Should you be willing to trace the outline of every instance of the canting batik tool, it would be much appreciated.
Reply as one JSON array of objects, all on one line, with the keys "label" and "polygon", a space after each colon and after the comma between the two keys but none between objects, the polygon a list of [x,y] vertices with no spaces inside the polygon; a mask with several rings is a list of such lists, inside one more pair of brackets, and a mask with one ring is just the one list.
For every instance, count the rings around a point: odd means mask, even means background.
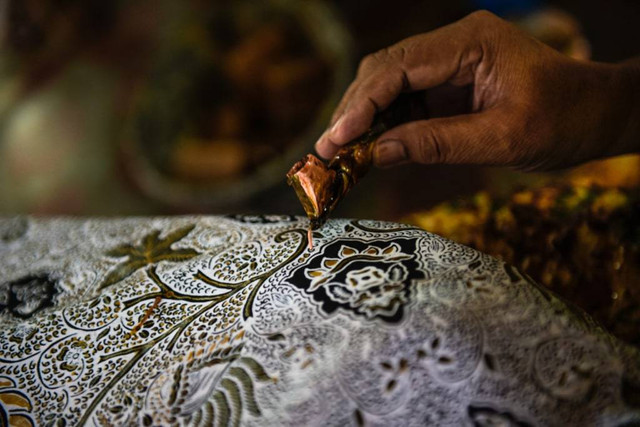
[{"label": "canting batik tool", "polygon": [[424,103],[424,92],[415,92],[401,95],[385,110],[377,114],[371,126],[365,133],[343,146],[327,164],[312,154],[308,154],[292,166],[287,175],[287,183],[293,187],[310,221],[309,234],[323,225],[333,210],[351,189],[368,171],[372,162],[373,150],[373,142],[386,131],[400,124],[426,117]]}]

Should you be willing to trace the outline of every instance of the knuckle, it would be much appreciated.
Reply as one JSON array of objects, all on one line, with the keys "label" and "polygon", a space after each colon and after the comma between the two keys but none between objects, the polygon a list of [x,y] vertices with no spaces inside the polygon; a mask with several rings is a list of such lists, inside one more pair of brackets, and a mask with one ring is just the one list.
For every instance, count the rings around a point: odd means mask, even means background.
[{"label": "knuckle", "polygon": [[[399,64],[405,63],[410,56],[411,52],[411,45],[406,39],[393,45],[389,46],[367,55],[360,61],[357,72],[358,77],[364,77],[377,71],[382,72],[389,69],[398,68]],[[400,64],[400,69],[403,67]]]},{"label": "knuckle", "polygon": [[445,146],[442,142],[440,136],[435,127],[429,126],[421,131],[417,140],[417,144],[416,160],[422,163],[445,163],[447,159],[447,151]]},{"label": "knuckle", "polygon": [[480,10],[474,12],[468,16],[470,29],[471,27],[474,32],[481,31],[486,37],[490,37],[490,34],[501,34],[503,31],[510,26],[504,24],[507,22],[490,12],[485,10]]},{"label": "knuckle", "polygon": [[403,63],[409,54],[408,48],[408,44],[405,40],[377,52],[378,57],[381,63],[394,64]]},{"label": "knuckle", "polygon": [[468,17],[473,20],[483,22],[493,22],[497,19],[496,15],[486,10],[478,10],[473,12],[468,16]]},{"label": "knuckle", "polygon": [[360,62],[358,70],[358,74],[361,75],[369,73],[378,68],[386,66],[388,64],[397,60],[402,60],[406,52],[403,46],[399,48],[394,46],[390,47],[387,47],[365,56]]},{"label": "knuckle", "polygon": [[392,51],[390,47],[386,47],[380,50],[379,50],[372,55],[373,58],[377,64],[382,64],[388,62],[389,59]]},{"label": "knuckle", "polygon": [[400,61],[404,62],[406,57],[408,57],[408,49],[403,45],[398,45],[396,49],[397,53],[398,56]]},{"label": "knuckle", "polygon": [[373,68],[377,64],[378,60],[376,56],[376,53],[372,53],[365,56],[361,61],[359,65],[358,72],[359,75],[365,73]]}]

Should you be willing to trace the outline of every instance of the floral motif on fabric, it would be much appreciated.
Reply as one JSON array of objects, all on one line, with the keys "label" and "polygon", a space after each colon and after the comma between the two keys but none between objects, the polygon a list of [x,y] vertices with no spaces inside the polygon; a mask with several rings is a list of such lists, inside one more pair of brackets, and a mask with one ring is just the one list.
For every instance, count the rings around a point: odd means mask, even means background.
[{"label": "floral motif on fabric", "polygon": [[356,241],[342,241],[338,244],[330,244],[323,248],[322,252],[309,260],[308,264],[291,278],[291,283],[311,294],[321,305],[325,312],[332,313],[341,308],[370,319],[375,317],[392,322],[401,321],[403,313],[403,305],[407,302],[408,292],[411,280],[423,277],[418,271],[415,257],[416,245],[415,239],[398,239],[392,242],[378,242],[364,243]]},{"label": "floral motif on fabric", "polygon": [[634,425],[640,423],[640,353],[609,336],[585,315],[500,261],[431,234],[404,225],[371,221],[331,220],[314,235],[315,247],[309,251],[306,240],[307,219],[284,216],[234,216],[112,219],[0,219],[0,293],[0,375],[0,425],[186,425],[190,426],[335,425]]}]

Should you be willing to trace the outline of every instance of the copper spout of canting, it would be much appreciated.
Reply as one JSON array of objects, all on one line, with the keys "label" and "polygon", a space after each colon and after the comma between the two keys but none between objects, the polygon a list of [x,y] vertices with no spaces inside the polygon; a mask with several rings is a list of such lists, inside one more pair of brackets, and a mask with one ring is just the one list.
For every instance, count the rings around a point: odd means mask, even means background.
[{"label": "copper spout of canting", "polygon": [[319,228],[324,222],[323,218],[325,210],[330,200],[330,190],[332,187],[336,176],[336,172],[327,168],[325,164],[312,154],[307,154],[304,158],[297,162],[290,170],[287,174],[287,183],[293,187],[304,209],[306,214],[310,220],[312,229]]},{"label": "copper spout of canting", "polygon": [[[401,95],[388,109],[378,114],[369,130],[354,140],[341,147],[337,154],[327,165],[312,154],[308,154],[295,164],[286,175],[288,184],[293,187],[310,221],[310,231],[322,226],[329,215],[343,198],[368,171],[372,162],[373,142],[387,130],[399,124],[407,121],[425,117],[423,102],[424,94],[419,92]],[[308,233],[309,244],[312,248],[311,233]]]}]

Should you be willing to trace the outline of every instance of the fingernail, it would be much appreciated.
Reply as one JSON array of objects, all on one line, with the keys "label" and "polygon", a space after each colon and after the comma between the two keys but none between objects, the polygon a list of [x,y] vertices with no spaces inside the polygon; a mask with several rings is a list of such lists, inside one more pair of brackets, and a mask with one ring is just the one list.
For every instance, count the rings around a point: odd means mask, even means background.
[{"label": "fingernail", "polygon": [[328,158],[328,151],[331,150],[327,147],[331,144],[327,141],[326,136],[326,131],[318,140],[315,144],[314,146],[315,150],[320,156],[324,158]]},{"label": "fingernail", "polygon": [[331,135],[335,135],[335,134],[337,130],[340,126],[343,120],[344,116],[343,114],[334,124],[331,128],[329,132]]},{"label": "fingernail", "polygon": [[380,167],[386,167],[395,165],[404,162],[408,160],[408,154],[403,144],[397,140],[385,140],[377,143],[374,150],[374,163]]},{"label": "fingernail", "polygon": [[317,150],[317,149],[321,144],[325,136],[326,131],[318,138],[314,145],[315,149]]}]

